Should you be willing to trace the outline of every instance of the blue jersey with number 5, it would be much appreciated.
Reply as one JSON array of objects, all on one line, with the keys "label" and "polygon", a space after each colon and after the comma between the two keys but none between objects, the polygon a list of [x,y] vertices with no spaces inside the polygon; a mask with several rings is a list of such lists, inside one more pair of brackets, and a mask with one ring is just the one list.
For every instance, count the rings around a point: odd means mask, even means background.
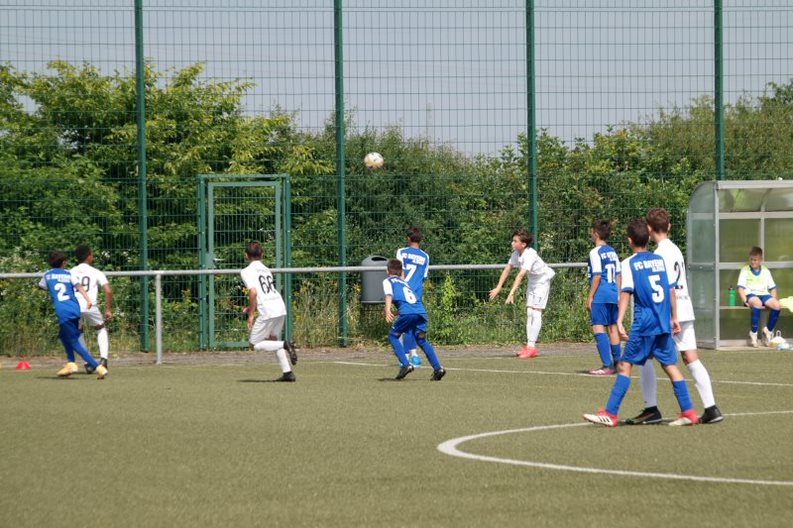
[{"label": "blue jersey with number 5", "polygon": [[671,302],[669,297],[670,291],[667,272],[663,258],[648,251],[641,251],[626,259],[622,265],[622,291],[632,293],[634,297],[634,305],[633,322],[630,333],[640,336],[651,336],[666,333],[671,333]]},{"label": "blue jersey with number 5", "polygon": [[58,319],[60,324],[71,319],[79,318],[81,314],[80,307],[74,292],[74,287],[77,282],[68,269],[61,268],[55,268],[46,272],[39,284],[40,288],[49,290]]}]

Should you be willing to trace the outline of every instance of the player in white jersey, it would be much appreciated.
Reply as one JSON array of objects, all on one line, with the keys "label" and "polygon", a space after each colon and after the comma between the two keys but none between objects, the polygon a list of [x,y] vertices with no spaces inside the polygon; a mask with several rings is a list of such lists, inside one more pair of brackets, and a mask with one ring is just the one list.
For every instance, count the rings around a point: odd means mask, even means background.
[{"label": "player in white jersey", "polygon": [[777,287],[769,269],[762,264],[763,258],[763,250],[759,247],[755,246],[750,249],[750,263],[741,269],[736,287],[744,305],[751,309],[751,327],[749,336],[752,347],[757,347],[758,332],[761,312],[767,307],[770,311],[767,323],[763,330],[763,343],[767,346],[771,346],[771,340],[781,312],[781,305],[778,299]]},{"label": "player in white jersey", "polygon": [[491,300],[497,297],[512,269],[516,267],[520,269],[505,302],[507,304],[513,304],[515,294],[524,276],[528,275],[526,300],[527,314],[526,330],[527,336],[527,344],[515,354],[520,358],[531,358],[537,356],[539,352],[536,346],[542,323],[542,314],[546,307],[549,294],[551,281],[556,273],[539,256],[533,248],[529,247],[533,242],[533,236],[524,229],[519,229],[513,232],[511,244],[513,251],[509,260],[502,272],[496,287],[490,291],[489,296]]},{"label": "player in white jersey", "polygon": [[[103,272],[93,267],[94,255],[90,247],[86,245],[80,245],[75,250],[75,256],[79,264],[71,269],[71,273],[85,289],[91,302],[90,308],[83,296],[78,296],[81,312],[81,322],[82,328],[91,327],[96,331],[96,335],[100,358],[100,364],[107,368],[109,356],[109,337],[106,324],[112,317],[113,294],[111,285]],[[104,292],[104,311],[100,310],[98,303],[98,297],[100,287]],[[81,344],[87,349],[84,332],[80,336]],[[95,370],[86,362],[85,369],[90,374]]]},{"label": "player in white jersey", "polygon": [[263,250],[261,243],[257,241],[250,241],[247,246],[245,252],[249,265],[241,271],[241,276],[248,291],[249,303],[244,310],[248,317],[247,325],[250,332],[249,341],[251,347],[255,350],[259,351],[263,350],[275,353],[282,371],[282,376],[274,381],[287,382],[296,382],[296,377],[291,368],[298,360],[296,348],[294,342],[281,340],[281,336],[287,311],[282,296],[278,291],[271,271],[261,261]]},{"label": "player in white jersey", "polygon": [[[715,402],[710,375],[698,355],[694,324],[695,317],[688,287],[685,262],[681,251],[668,237],[671,221],[668,211],[662,208],[653,208],[648,211],[646,218],[651,238],[657,245],[655,253],[663,258],[667,271],[669,283],[676,293],[677,316],[682,330],[673,336],[678,349],[693,378],[704,407],[704,412],[700,419],[703,424],[721,422],[723,417]],[[646,407],[639,415],[627,421],[632,424],[657,423],[661,421],[661,414],[657,407],[657,381],[653,365],[648,362],[641,369],[641,383]]]},{"label": "player in white jersey", "polygon": [[[396,257],[403,265],[406,281],[420,302],[423,302],[423,286],[428,274],[430,259],[429,255],[419,247],[424,235],[418,226],[410,226],[407,231],[408,246],[397,250]],[[412,333],[404,333],[403,338],[403,345],[411,364],[417,366],[421,365],[421,360],[417,352],[417,345]]]}]

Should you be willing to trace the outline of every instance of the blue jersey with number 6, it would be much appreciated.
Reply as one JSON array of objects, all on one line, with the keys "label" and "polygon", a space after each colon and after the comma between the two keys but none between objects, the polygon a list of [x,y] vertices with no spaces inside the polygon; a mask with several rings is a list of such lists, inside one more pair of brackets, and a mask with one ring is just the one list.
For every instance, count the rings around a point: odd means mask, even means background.
[{"label": "blue jersey with number 6", "polygon": [[393,304],[397,307],[400,315],[417,314],[426,316],[427,313],[422,301],[418,299],[408,284],[402,278],[395,276],[389,276],[383,282],[384,293],[386,296],[391,295]]},{"label": "blue jersey with number 6", "polygon": [[671,302],[669,297],[670,291],[667,272],[663,258],[648,251],[641,251],[632,255],[622,263],[622,292],[632,292],[634,299],[634,306],[633,323],[630,331],[631,335],[644,336],[652,336],[671,332]]},{"label": "blue jersey with number 6", "polygon": [[39,283],[39,287],[48,290],[51,296],[58,320],[62,323],[72,319],[79,318],[81,314],[80,307],[74,292],[74,286],[78,283],[76,278],[73,277],[69,270],[62,268],[55,268],[46,272]]}]

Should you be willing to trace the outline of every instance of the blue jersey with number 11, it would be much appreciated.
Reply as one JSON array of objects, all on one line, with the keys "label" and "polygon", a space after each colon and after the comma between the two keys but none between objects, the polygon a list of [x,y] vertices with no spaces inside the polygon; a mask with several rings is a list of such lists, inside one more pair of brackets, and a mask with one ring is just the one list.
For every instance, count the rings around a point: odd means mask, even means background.
[{"label": "blue jersey with number 11", "polygon": [[663,258],[648,251],[642,251],[634,254],[623,262],[622,269],[622,291],[634,294],[634,312],[631,333],[640,336],[652,336],[671,332],[671,302],[669,297],[670,291],[667,272]]}]

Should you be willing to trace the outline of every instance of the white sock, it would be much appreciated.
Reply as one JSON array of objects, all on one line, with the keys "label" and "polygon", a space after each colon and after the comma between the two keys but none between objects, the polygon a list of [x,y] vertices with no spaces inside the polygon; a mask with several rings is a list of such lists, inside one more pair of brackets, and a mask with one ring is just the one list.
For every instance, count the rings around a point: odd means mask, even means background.
[{"label": "white sock", "polygon": [[283,341],[268,340],[264,340],[254,345],[254,350],[261,351],[277,352],[279,349],[283,349],[284,343]]},{"label": "white sock", "polygon": [[641,367],[641,386],[646,408],[647,407],[657,407],[657,379],[653,361],[649,360]]},{"label": "white sock", "polygon": [[712,388],[711,379],[707,370],[698,358],[697,360],[687,365],[688,368],[695,382],[695,385],[702,401],[704,408],[707,408],[715,405],[715,399]]},{"label": "white sock", "polygon": [[281,369],[283,373],[290,372],[291,368],[290,360],[288,359],[287,354],[285,349],[282,348],[278,350],[277,349],[276,353]]},{"label": "white sock", "polygon": [[538,339],[542,324],[542,311],[530,308],[527,308],[527,323],[526,327],[527,333],[527,344],[534,347]]},{"label": "white sock", "polygon": [[109,349],[109,338],[107,330],[104,326],[97,333],[97,340],[100,356],[101,358],[108,359]]}]

